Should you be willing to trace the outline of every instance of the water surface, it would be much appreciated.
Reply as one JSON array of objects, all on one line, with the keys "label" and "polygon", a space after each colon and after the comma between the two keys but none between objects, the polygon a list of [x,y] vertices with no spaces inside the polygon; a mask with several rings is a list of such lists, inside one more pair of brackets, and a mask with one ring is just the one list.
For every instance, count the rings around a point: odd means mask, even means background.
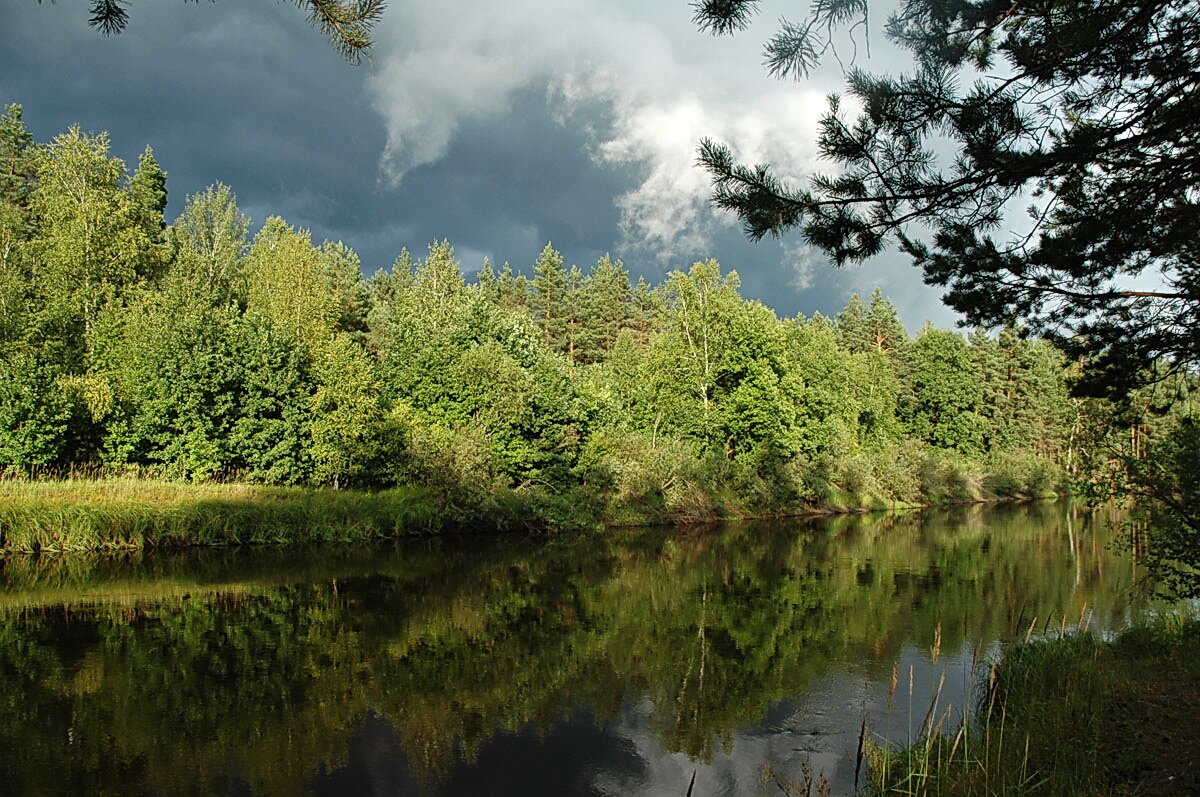
[{"label": "water surface", "polygon": [[834,794],[853,792],[859,729],[902,741],[929,716],[953,723],[971,698],[972,670],[1004,641],[1077,624],[1116,627],[1148,607],[1131,587],[1141,574],[1113,544],[1113,517],[1062,506],[1041,506],[749,524],[704,531],[638,531],[550,539],[446,539],[379,546],[221,550],[116,558],[0,559],[0,769],[7,794],[92,794],[685,795],[693,780],[695,796],[781,793],[767,779],[800,780],[808,770],[829,778]]}]

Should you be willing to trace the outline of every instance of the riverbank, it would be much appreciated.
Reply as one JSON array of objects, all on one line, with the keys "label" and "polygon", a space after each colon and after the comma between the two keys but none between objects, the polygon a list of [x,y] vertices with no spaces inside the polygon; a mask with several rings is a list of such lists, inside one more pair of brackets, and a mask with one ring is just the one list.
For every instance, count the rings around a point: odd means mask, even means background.
[{"label": "riverbank", "polygon": [[687,480],[638,495],[603,491],[583,485],[564,493],[535,487],[482,494],[460,494],[420,486],[398,487],[376,491],[271,486],[242,483],[198,483],[134,477],[44,479],[0,478],[0,554],[316,542],[349,542],[456,531],[550,531],[569,528],[710,523],[726,520],[893,510],[985,501],[1053,498],[1052,491],[987,490],[985,480],[955,475],[953,488],[915,490],[901,500],[875,490],[826,489],[809,500],[795,492],[741,491],[734,485]]},{"label": "riverbank", "polygon": [[437,506],[428,492],[417,488],[395,488],[371,493],[367,492],[235,484],[200,484],[128,478],[43,481],[0,480],[0,553],[23,553],[183,547],[188,546],[290,543],[329,541],[358,541],[426,532],[437,529]]},{"label": "riverbank", "polygon": [[1030,642],[1009,648],[984,678],[974,720],[962,729],[947,731],[933,718],[935,732],[900,750],[878,746],[872,753],[872,779],[868,795],[1111,795],[1115,794],[1200,795],[1200,620],[1169,615],[1127,630],[1110,642],[1086,632],[1049,640]]}]

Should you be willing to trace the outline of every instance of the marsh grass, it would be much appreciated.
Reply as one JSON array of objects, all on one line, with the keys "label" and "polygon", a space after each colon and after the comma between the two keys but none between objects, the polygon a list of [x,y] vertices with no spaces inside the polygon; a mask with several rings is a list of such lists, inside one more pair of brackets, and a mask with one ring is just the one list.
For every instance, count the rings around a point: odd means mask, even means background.
[{"label": "marsh grass", "polygon": [[427,532],[439,529],[439,518],[433,500],[420,488],[395,488],[373,493],[325,489],[312,490],[239,484],[197,484],[133,478],[75,479],[57,481],[0,479],[0,553],[56,553],[72,551],[331,541],[356,541]]},{"label": "marsh grass", "polygon": [[1027,641],[1009,648],[988,670],[979,688],[975,716],[955,729],[946,727],[950,712],[937,713],[935,696],[918,736],[901,749],[882,744],[867,745],[872,774],[867,794],[910,795],[1104,795],[1121,794],[1200,795],[1200,621],[1193,616],[1168,614],[1125,631],[1111,641],[1091,632],[1061,633],[1058,638]]}]

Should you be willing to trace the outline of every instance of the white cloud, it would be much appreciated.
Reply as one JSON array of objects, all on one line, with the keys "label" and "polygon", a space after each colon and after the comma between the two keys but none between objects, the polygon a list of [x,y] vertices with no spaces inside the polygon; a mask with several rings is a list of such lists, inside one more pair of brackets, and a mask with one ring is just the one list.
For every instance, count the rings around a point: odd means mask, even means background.
[{"label": "white cloud", "polygon": [[781,265],[792,272],[791,285],[798,290],[807,290],[813,287],[815,274],[819,268],[833,268],[827,258],[801,238],[786,238],[780,246],[783,254]]},{"label": "white cloud", "polygon": [[460,124],[504,113],[517,90],[543,85],[558,117],[564,124],[590,124],[582,110],[603,102],[612,111],[612,125],[595,130],[591,156],[600,163],[633,169],[640,176],[638,184],[614,200],[620,212],[623,246],[668,259],[704,254],[714,230],[736,223],[731,217],[710,210],[708,175],[695,166],[696,143],[705,135],[728,142],[744,160],[765,160],[791,167],[795,176],[814,165],[816,126],[827,88],[775,82],[763,75],[756,52],[761,37],[753,31],[735,39],[714,40],[697,33],[690,21],[690,10],[684,2],[651,10],[632,0],[561,3],[554,0],[530,0],[519,7],[477,0],[457,0],[448,3],[393,5],[379,33],[378,70],[369,83],[389,134],[383,164],[387,178],[398,182],[411,170],[443,158]]}]

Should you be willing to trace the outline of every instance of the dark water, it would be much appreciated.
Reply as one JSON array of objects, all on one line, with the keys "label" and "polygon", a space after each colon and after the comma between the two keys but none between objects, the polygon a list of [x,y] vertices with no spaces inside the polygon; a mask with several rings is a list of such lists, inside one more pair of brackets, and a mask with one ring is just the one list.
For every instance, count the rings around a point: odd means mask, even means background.
[{"label": "dark water", "polygon": [[924,720],[941,681],[934,717],[956,714],[970,699],[971,670],[1003,641],[1080,622],[1113,628],[1148,606],[1131,588],[1139,573],[1111,544],[1111,517],[1057,505],[937,514],[746,525],[710,531],[657,531],[549,540],[443,540],[376,547],[216,551],[117,559],[3,559],[0,577],[0,791],[7,794],[662,795],[709,795],[780,794],[768,778],[798,781],[807,768],[829,777],[835,794],[853,792],[856,744],[861,726],[900,741]]}]

